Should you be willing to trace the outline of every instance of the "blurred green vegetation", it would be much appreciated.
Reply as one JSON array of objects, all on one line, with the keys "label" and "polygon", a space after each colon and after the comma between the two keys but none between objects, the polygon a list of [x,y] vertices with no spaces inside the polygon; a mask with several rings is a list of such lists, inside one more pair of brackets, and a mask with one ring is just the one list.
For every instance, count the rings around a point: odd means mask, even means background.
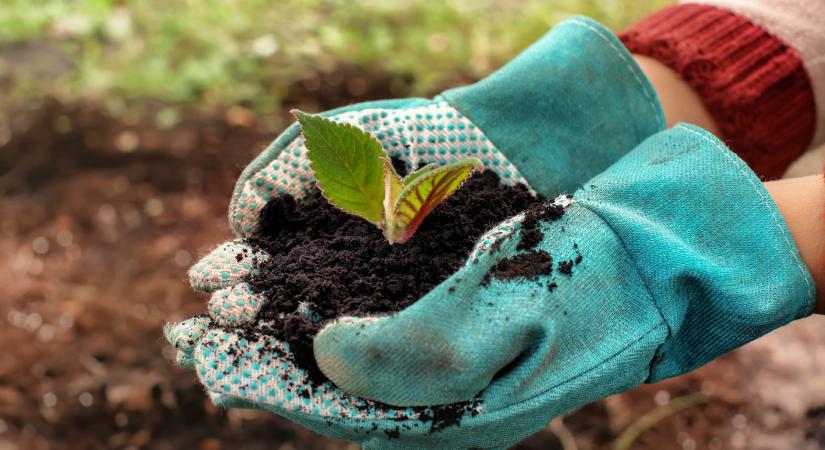
[{"label": "blurred green vegetation", "polygon": [[[243,104],[263,114],[275,111],[298,82],[304,92],[318,88],[317,76],[341,72],[353,97],[358,97],[374,79],[382,79],[391,95],[424,95],[457,80],[477,79],[506,61],[558,21],[575,14],[588,15],[616,29],[671,1],[653,0],[244,0],[1,0],[0,5],[0,86],[13,101],[29,102],[52,97],[64,103],[95,99],[114,111],[136,102],[150,100],[166,105],[183,105],[209,108]],[[173,122],[176,117],[171,113],[160,121]],[[361,74],[352,81],[347,74]]]}]

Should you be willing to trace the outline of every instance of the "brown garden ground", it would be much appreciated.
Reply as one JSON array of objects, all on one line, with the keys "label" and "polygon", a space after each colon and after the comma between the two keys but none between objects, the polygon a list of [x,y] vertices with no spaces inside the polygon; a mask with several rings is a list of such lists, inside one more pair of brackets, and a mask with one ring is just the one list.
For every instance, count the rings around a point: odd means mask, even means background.
[{"label": "brown garden ground", "polygon": [[[256,131],[254,115],[241,107],[208,116],[194,114],[172,129],[160,131],[139,121],[115,120],[95,110],[63,110],[47,106],[32,114],[16,115],[0,149],[0,384],[0,449],[156,448],[161,449],[353,449],[354,445],[317,436],[271,414],[246,411],[223,411],[212,407],[191,372],[173,364],[174,353],[161,336],[162,324],[204,311],[205,296],[192,293],[186,280],[186,268],[214,245],[230,237],[224,214],[234,182],[244,165],[275,136]],[[640,388],[576,410],[519,445],[518,449],[607,449],[626,441],[634,449],[784,449],[825,448],[825,320],[812,317],[774,333],[687,376]]]}]

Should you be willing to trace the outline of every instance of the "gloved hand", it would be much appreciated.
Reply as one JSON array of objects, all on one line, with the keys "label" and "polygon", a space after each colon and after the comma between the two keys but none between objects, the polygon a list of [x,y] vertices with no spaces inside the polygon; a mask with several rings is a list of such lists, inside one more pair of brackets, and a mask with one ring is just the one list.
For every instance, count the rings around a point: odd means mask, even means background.
[{"label": "gloved hand", "polygon": [[681,125],[653,136],[569,197],[561,197],[547,210],[530,212],[500,227],[496,245],[478,247],[469,264],[411,306],[391,316],[365,319],[341,318],[322,329],[314,341],[315,357],[322,371],[342,389],[356,395],[402,405],[451,403],[480,396],[481,412],[437,435],[406,435],[404,443],[413,447],[436,443],[458,447],[494,447],[510,445],[540,429],[554,417],[586,403],[649,382],[685,373],[782,325],[812,313],[815,298],[813,281],[767,191],[746,165],[711,134],[694,126]]},{"label": "gloved hand", "polygon": [[[375,134],[391,156],[402,159],[410,168],[429,162],[443,163],[470,155],[480,157],[487,169],[496,171],[505,183],[525,183],[538,192],[552,196],[575,188],[664,126],[662,112],[651,86],[617,39],[608,31],[590,19],[576,18],[564,22],[498,72],[473,85],[448,91],[432,100],[412,99],[365,103],[327,112],[336,120],[353,123]],[[362,442],[398,442],[433,445],[454,445],[469,437],[476,445],[485,441],[454,431],[433,432],[460,418],[462,412],[476,414],[482,406],[477,403],[440,408],[396,408],[349,396],[329,384],[315,387],[307,382],[306,374],[293,365],[287,345],[266,337],[262,330],[239,329],[253,320],[263,301],[243,280],[269,257],[253,250],[240,240],[220,246],[189,270],[192,287],[212,293],[208,314],[166,327],[167,338],[176,346],[180,363],[193,367],[215,403],[224,406],[244,406],[268,409],[324,434]],[[254,232],[260,209],[273,195],[290,194],[300,197],[313,183],[297,125],[291,126],[241,174],[229,207],[230,225],[239,238]],[[490,249],[490,241],[478,244],[479,255]],[[490,445],[510,439],[489,440]],[[461,288],[469,297],[477,295]]]}]

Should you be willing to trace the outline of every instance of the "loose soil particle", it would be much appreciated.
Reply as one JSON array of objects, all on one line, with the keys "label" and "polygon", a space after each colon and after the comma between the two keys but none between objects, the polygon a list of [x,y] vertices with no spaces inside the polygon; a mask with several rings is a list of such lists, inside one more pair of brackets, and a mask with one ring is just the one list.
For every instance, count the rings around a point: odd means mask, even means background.
[{"label": "loose soil particle", "polygon": [[521,253],[499,261],[488,273],[484,280],[484,285],[489,284],[490,276],[500,280],[510,280],[520,278],[524,278],[531,281],[536,280],[539,275],[550,275],[552,272],[552,258],[550,254],[543,250],[539,250],[526,253]]},{"label": "loose soil particle", "polygon": [[[551,202],[543,202],[534,206],[525,212],[525,217],[521,226],[521,240],[516,248],[518,250],[529,250],[525,253],[520,253],[500,261],[492,267],[485,277],[483,282],[486,286],[493,277],[500,280],[511,280],[522,278],[532,281],[536,280],[540,275],[550,275],[552,271],[552,256],[544,250],[533,250],[544,238],[544,233],[539,229],[542,222],[559,220],[564,213],[564,207]],[[567,262],[559,262],[559,271],[569,275],[572,273],[567,266]],[[557,287],[556,283],[551,281],[547,286],[551,292]],[[580,262],[582,257],[578,254],[576,265]],[[578,247],[574,243],[574,248]]]},{"label": "loose soil particle", "polygon": [[539,226],[540,222],[545,221],[555,221],[562,217],[565,211],[563,207],[552,202],[544,202],[537,205],[525,212],[525,218],[522,223],[522,227],[521,232],[522,238],[516,250],[532,250],[544,238],[544,234],[540,231]]},{"label": "loose soil particle", "polygon": [[571,276],[572,274],[572,269],[574,264],[573,260],[566,260],[568,261],[563,261],[559,262],[558,271],[566,275]]}]

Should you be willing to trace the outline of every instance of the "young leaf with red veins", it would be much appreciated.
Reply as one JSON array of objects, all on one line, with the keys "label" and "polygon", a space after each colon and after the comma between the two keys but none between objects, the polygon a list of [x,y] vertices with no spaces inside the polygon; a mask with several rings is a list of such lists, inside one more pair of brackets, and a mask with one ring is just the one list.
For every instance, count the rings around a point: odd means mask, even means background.
[{"label": "young leaf with red veins", "polygon": [[387,154],[380,143],[368,133],[348,124],[341,124],[319,115],[310,115],[294,109],[292,113],[296,117],[301,125],[306,144],[310,166],[314,173],[319,189],[331,204],[351,214],[362,217],[370,222],[380,226],[384,219],[384,168],[380,158],[386,158]]},{"label": "young leaf with red veins", "polygon": [[404,186],[402,179],[397,173],[391,162],[388,158],[381,158],[384,165],[384,173],[385,193],[383,206],[385,211],[392,211],[395,201],[403,190]]},{"label": "young leaf with red veins", "polygon": [[399,195],[394,204],[392,210],[385,210],[385,235],[391,243],[404,243],[411,238],[426,216],[461,186],[464,181],[476,170],[483,170],[482,162],[475,158],[467,158],[436,168],[425,167],[426,171],[422,174],[413,173],[408,176],[409,181]]},{"label": "young leaf with red veins", "polygon": [[467,158],[440,167],[434,164],[429,164],[413,172],[403,179],[398,175],[381,143],[366,132],[351,125],[338,123],[319,115],[310,115],[297,110],[292,110],[302,128],[308,157],[320,191],[330,203],[346,212],[363,218],[381,228],[390,243],[405,243],[412,237],[426,216],[461,186],[474,170],[483,170],[482,162],[475,158]]}]

